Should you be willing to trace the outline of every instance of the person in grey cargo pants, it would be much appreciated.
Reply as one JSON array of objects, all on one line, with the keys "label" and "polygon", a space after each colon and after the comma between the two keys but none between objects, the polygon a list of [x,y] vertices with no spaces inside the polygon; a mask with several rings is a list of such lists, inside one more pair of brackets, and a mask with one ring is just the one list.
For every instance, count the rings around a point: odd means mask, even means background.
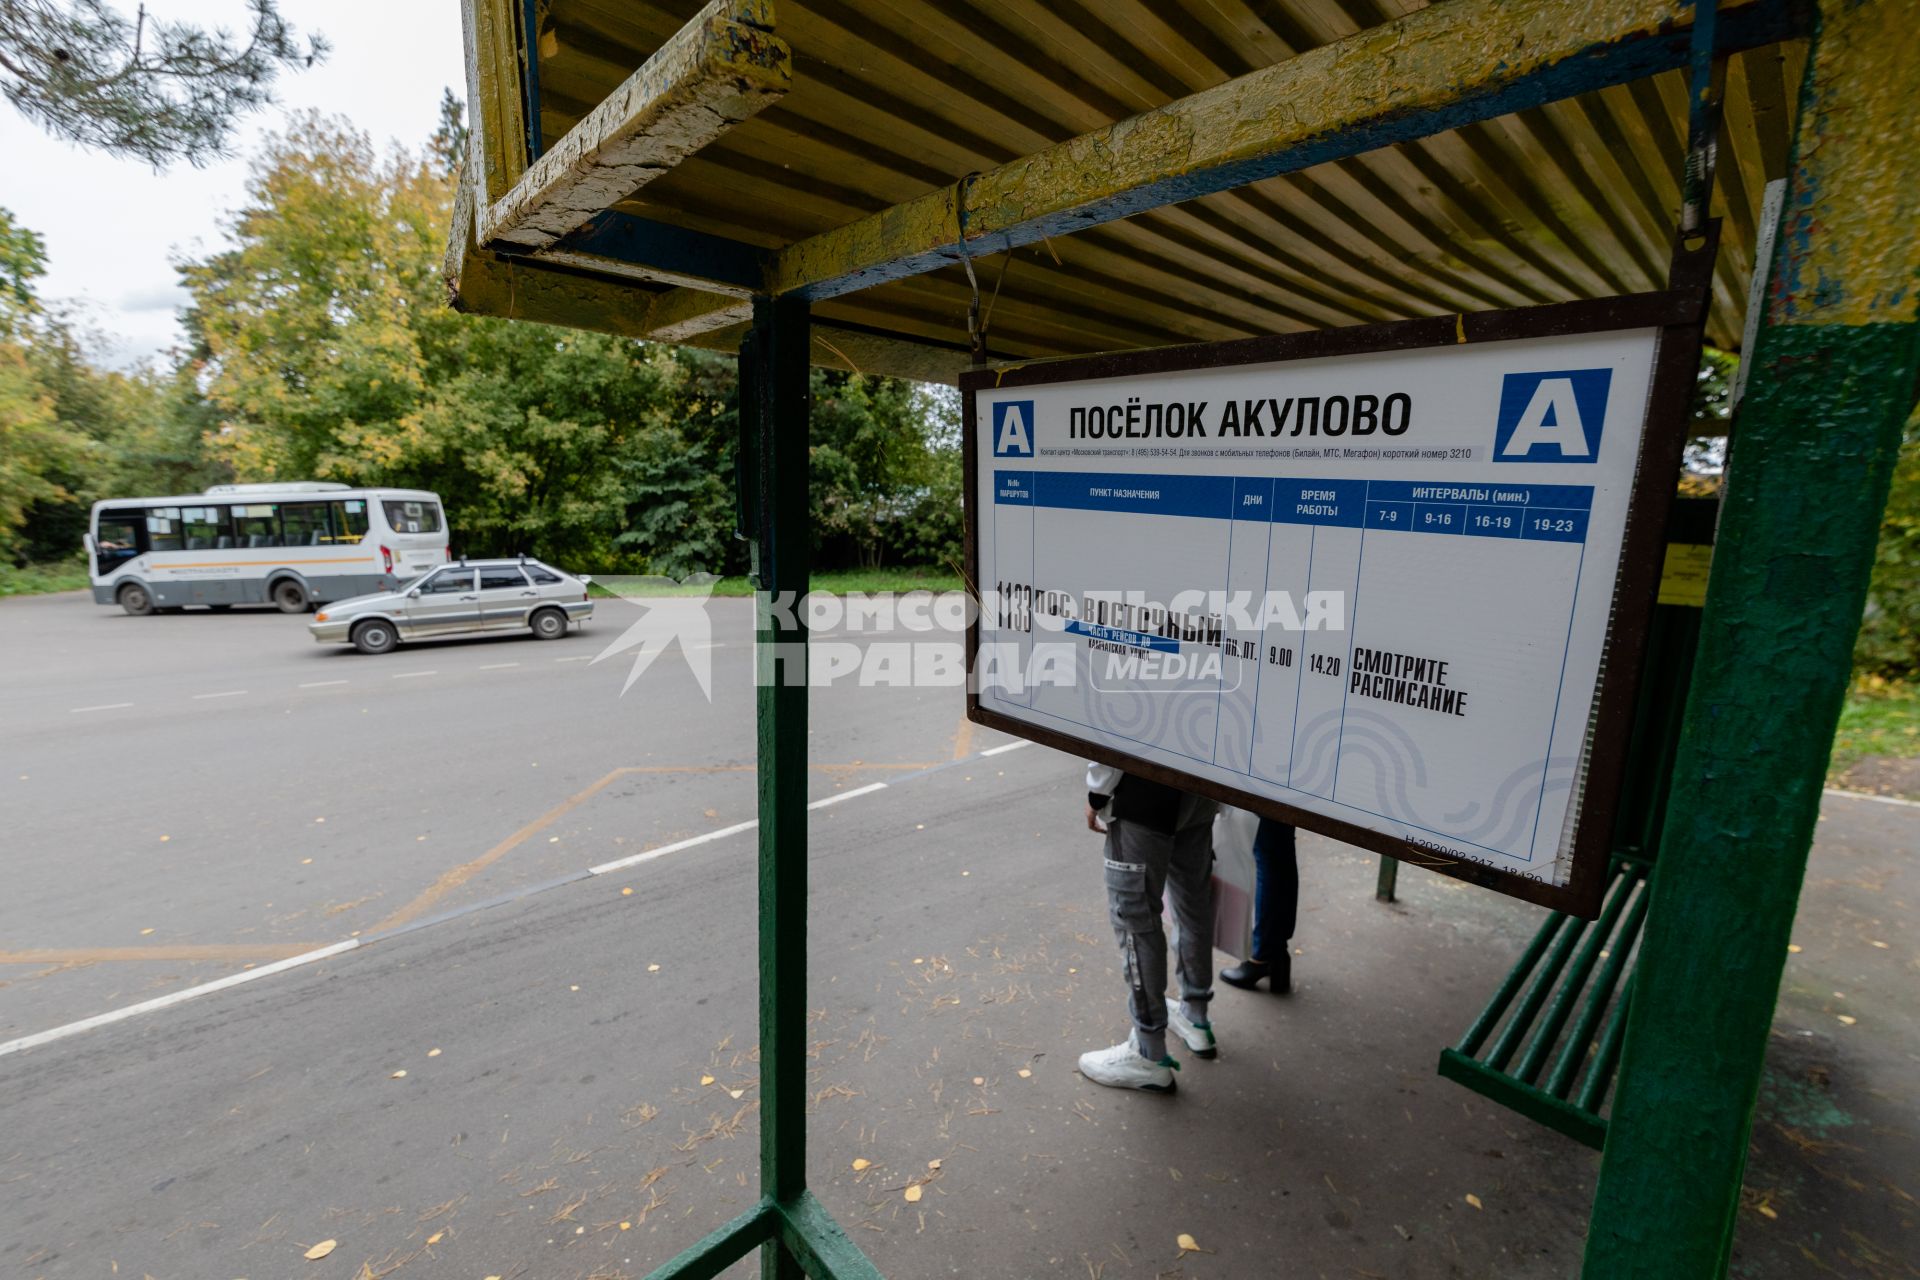
[{"label": "person in grey cargo pants", "polygon": [[[1218,806],[1212,801],[1104,765],[1089,764],[1087,826],[1105,835],[1105,877],[1110,915],[1128,983],[1133,1032],[1121,1044],[1081,1055],[1078,1069],[1099,1084],[1163,1093],[1174,1092],[1178,1062],[1166,1052],[1169,1030],[1200,1058],[1215,1058],[1218,1049],[1207,1013],[1212,994],[1212,821]],[[1171,1009],[1167,1002],[1167,939],[1161,921],[1163,896],[1171,901],[1177,934],[1176,970],[1182,999]]]}]

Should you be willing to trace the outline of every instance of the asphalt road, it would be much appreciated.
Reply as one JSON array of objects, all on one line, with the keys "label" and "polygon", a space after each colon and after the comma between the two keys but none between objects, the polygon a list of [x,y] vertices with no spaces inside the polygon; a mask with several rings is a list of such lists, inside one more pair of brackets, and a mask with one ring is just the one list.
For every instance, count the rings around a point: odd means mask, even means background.
[{"label": "asphalt road", "polygon": [[[619,630],[615,613],[563,642],[453,641],[371,660],[310,645],[294,621],[270,614],[130,619],[62,597],[0,603],[0,745],[9,797],[0,926],[0,1041],[43,1032],[359,934],[364,947],[0,1057],[0,1277],[614,1279],[640,1276],[755,1200],[757,1133],[753,835],[724,832],[752,816],[748,606],[716,601],[714,703],[675,662],[620,695],[626,661],[588,662]],[[1302,841],[1303,913],[1293,999],[1220,992],[1221,1060],[1185,1063],[1177,1098],[1116,1094],[1079,1079],[1073,1058],[1124,1032],[1121,987],[1075,760],[961,726],[957,691],[828,687],[812,694],[814,785],[812,824],[810,1183],[889,1276],[1563,1278],[1575,1269],[1597,1156],[1435,1077],[1432,1062],[1486,1000],[1541,913],[1457,882],[1405,872],[1400,906],[1372,902],[1373,859],[1311,836]],[[1760,1121],[1736,1256],[1740,1276],[1881,1275],[1858,1261],[1899,1258],[1913,1179],[1912,856],[1920,810],[1848,800],[1829,803]],[[623,871],[556,884],[556,878],[651,847],[669,852]]]},{"label": "asphalt road", "polygon": [[[0,604],[0,777],[7,797],[8,889],[0,903],[0,1043],[627,855],[723,828],[754,817],[751,605],[743,600],[711,601],[713,701],[709,704],[684,661],[671,653],[622,696],[630,658],[592,662],[641,610],[627,601],[602,600],[595,622],[555,643],[491,636],[408,645],[378,659],[309,641],[302,620],[260,610],[132,618],[69,595]],[[814,792],[823,797],[949,758],[969,741],[951,690],[829,688],[814,700]]]}]

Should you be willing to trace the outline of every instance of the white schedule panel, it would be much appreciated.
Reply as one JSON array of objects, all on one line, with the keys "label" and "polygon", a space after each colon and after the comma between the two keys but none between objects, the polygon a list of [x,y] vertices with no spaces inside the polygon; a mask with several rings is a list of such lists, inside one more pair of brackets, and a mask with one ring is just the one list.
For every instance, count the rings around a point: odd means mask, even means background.
[{"label": "white schedule panel", "polygon": [[1321,830],[1490,884],[1514,879],[1557,890],[1570,884],[1628,517],[1664,330],[1645,327],[1185,368],[1154,368],[1074,379],[1075,364],[1103,372],[1132,358],[1033,368],[1034,380],[968,378],[972,567],[983,605],[974,655],[975,718],[1119,763],[1135,762]]}]

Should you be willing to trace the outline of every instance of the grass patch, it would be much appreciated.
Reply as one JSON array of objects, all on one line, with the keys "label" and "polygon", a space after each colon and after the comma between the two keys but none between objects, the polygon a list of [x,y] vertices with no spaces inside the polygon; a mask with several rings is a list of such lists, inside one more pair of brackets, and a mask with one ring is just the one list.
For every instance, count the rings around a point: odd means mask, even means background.
[{"label": "grass patch", "polygon": [[1909,758],[1920,756],[1920,683],[1892,681],[1863,675],[1850,690],[1836,731],[1829,774],[1835,777],[1863,759],[1878,756]]},{"label": "grass patch", "polygon": [[[940,592],[962,590],[962,582],[958,574],[944,567],[888,568],[861,570],[824,571],[812,575],[812,591],[829,594],[925,591]],[[625,582],[617,594],[627,597],[671,597],[691,594],[686,587],[666,579],[656,582]],[[716,597],[750,597],[754,588],[745,577],[729,577],[718,580],[711,594]],[[595,595],[615,595],[596,580],[593,586]]]},{"label": "grass patch", "polygon": [[43,594],[87,589],[90,585],[89,573],[84,563],[65,562],[49,564],[18,566],[0,562],[0,597]]}]

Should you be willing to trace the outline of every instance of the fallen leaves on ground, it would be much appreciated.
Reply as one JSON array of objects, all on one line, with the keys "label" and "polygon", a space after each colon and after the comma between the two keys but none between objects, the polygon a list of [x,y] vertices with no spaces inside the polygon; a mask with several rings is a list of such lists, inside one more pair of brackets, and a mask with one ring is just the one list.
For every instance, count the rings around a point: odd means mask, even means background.
[{"label": "fallen leaves on ground", "polygon": [[1180,1233],[1175,1240],[1182,1256],[1188,1253],[1213,1253],[1214,1251],[1202,1248],[1190,1233]]},{"label": "fallen leaves on ground", "polygon": [[907,1186],[902,1193],[907,1203],[917,1203],[923,1196],[923,1187],[918,1183],[914,1183]]},{"label": "fallen leaves on ground", "polygon": [[1465,1196],[1465,1202],[1477,1210],[1483,1209],[1483,1205],[1480,1199],[1474,1194],[1470,1193]]},{"label": "fallen leaves on ground", "polygon": [[863,1171],[871,1166],[871,1162],[864,1158],[857,1158],[852,1161],[852,1169],[857,1172]]},{"label": "fallen leaves on ground", "polygon": [[310,1247],[303,1255],[306,1260],[320,1260],[332,1253],[337,1246],[337,1240],[330,1238],[317,1243]]},{"label": "fallen leaves on ground", "polygon": [[712,1085],[715,1081],[715,1077],[709,1074],[703,1074],[700,1078],[699,1084],[704,1087]]},{"label": "fallen leaves on ground", "polygon": [[401,1079],[406,1077],[408,1073],[403,1069],[391,1072],[390,1079]]}]

